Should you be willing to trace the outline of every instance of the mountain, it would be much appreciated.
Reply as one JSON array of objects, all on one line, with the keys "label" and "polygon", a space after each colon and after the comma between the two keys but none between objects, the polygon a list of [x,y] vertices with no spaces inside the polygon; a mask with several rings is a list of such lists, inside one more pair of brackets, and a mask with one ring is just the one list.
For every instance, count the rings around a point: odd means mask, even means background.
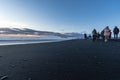
[{"label": "mountain", "polygon": [[82,37],[83,35],[84,34],[76,33],[63,33],[65,34],[54,32],[44,31],[40,31],[27,28],[21,28],[23,29],[17,28],[0,28],[0,34],[19,34],[32,35],[45,35],[50,36],[48,35],[63,37],[61,38],[74,37]]},{"label": "mountain", "polygon": [[83,34],[73,32],[71,33],[67,33],[63,34],[66,35],[68,37],[74,37],[79,38],[83,38]]}]

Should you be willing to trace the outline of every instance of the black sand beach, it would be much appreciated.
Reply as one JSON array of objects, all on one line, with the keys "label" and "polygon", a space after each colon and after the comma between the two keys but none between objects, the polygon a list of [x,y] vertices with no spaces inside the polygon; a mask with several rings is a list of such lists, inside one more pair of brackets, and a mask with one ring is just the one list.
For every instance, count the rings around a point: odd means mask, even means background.
[{"label": "black sand beach", "polygon": [[77,39],[79,40],[74,40],[59,42],[45,43],[35,44],[17,45],[1,46],[0,49],[0,77],[6,76],[6,79],[4,80],[120,80],[120,41],[110,41],[106,43],[101,41],[92,42],[91,40],[81,40]]}]

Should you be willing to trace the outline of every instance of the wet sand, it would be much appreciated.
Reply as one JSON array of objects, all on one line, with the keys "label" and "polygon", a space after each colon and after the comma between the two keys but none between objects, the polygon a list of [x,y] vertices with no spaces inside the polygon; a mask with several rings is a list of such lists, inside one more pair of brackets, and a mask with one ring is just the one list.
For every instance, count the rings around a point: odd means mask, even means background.
[{"label": "wet sand", "polygon": [[73,40],[58,42],[46,43],[32,44],[14,45],[4,46],[0,46],[0,77],[5,77],[7,78],[3,80],[120,80],[120,41],[112,40],[106,43],[102,41],[99,41],[93,42],[90,40],[81,40],[77,39],[79,40]]}]

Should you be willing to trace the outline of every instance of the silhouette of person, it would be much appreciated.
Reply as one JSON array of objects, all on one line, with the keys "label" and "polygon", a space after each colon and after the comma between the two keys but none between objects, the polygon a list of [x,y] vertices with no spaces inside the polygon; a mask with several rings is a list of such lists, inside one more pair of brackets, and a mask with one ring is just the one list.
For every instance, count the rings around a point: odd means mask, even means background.
[{"label": "silhouette of person", "polygon": [[101,33],[101,37],[104,41],[105,37],[104,34],[104,30],[102,30]]},{"label": "silhouette of person", "polygon": [[116,25],[115,28],[113,30],[114,35],[114,39],[117,39],[118,38],[119,30],[119,29]]},{"label": "silhouette of person", "polygon": [[97,33],[96,29],[93,29],[92,33],[93,39],[93,41],[95,41],[97,37]]},{"label": "silhouette of person", "polygon": [[109,31],[110,33],[109,39],[111,39],[112,34],[111,30]]},{"label": "silhouette of person", "polygon": [[91,39],[91,35],[87,36],[90,38],[88,39]]},{"label": "silhouette of person", "polygon": [[87,35],[88,34],[84,33],[84,39],[87,39]]},{"label": "silhouette of person", "polygon": [[100,39],[100,35],[101,36],[99,32],[97,34],[97,38]]}]

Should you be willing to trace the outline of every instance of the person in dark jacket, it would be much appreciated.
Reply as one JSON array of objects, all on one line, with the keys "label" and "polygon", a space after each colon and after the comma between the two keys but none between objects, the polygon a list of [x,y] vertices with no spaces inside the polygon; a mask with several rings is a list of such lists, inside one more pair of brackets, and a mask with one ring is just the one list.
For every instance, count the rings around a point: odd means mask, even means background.
[{"label": "person in dark jacket", "polygon": [[110,29],[110,34],[109,39],[111,39],[112,33]]},{"label": "person in dark jacket", "polygon": [[116,25],[115,28],[113,30],[114,35],[114,39],[117,39],[118,38],[119,30],[119,29]]},{"label": "person in dark jacket", "polygon": [[97,33],[96,29],[93,29],[92,33],[93,37],[93,41],[95,41],[97,37]]},{"label": "person in dark jacket", "polygon": [[105,37],[104,34],[104,30],[102,30],[101,33],[101,37],[104,41]]},{"label": "person in dark jacket", "polygon": [[87,35],[88,34],[84,33],[84,39],[87,39]]},{"label": "person in dark jacket", "polygon": [[97,34],[97,38],[100,39],[101,34],[98,32]]}]

